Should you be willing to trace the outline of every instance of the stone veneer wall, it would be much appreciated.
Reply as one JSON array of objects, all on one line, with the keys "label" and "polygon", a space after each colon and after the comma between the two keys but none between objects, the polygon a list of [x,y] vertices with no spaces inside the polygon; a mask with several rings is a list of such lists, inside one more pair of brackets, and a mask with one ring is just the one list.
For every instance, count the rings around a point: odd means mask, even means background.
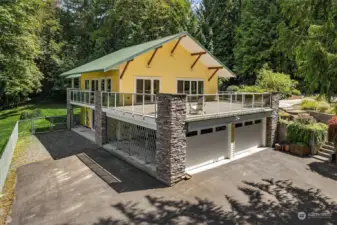
[{"label": "stone veneer wall", "polygon": [[286,141],[287,141],[287,124],[283,123],[279,123],[278,126],[278,140],[279,142]]},{"label": "stone veneer wall", "polygon": [[107,143],[107,118],[106,113],[102,111],[101,91],[95,91],[94,101],[95,105],[95,140],[97,144],[101,146]]},{"label": "stone veneer wall", "polygon": [[70,89],[67,89],[67,129],[71,129],[73,124],[73,108],[70,102],[71,100],[71,94]]},{"label": "stone veneer wall", "polygon": [[156,175],[158,179],[170,186],[182,179],[185,173],[186,161],[186,95],[172,94],[159,94],[157,97],[157,109],[158,107],[156,122],[157,122],[156,143],[156,153],[155,157],[156,167]]},{"label": "stone veneer wall", "polygon": [[272,147],[275,143],[277,140],[277,130],[278,120],[279,106],[280,94],[278,93],[272,93],[271,100],[271,107],[273,110],[270,117],[267,117],[267,145],[268,147]]}]

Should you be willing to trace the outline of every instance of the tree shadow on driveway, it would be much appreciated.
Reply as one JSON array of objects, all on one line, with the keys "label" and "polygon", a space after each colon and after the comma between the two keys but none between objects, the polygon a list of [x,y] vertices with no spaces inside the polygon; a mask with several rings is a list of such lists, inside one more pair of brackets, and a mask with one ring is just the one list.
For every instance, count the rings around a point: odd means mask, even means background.
[{"label": "tree shadow on driveway", "polygon": [[[139,224],[150,224],[154,225],[165,224],[186,224],[190,225],[201,224],[208,224],[212,225],[225,224],[264,224],[268,225],[275,224],[337,224],[337,216],[333,212],[337,210],[337,206],[335,202],[331,202],[329,198],[323,195],[319,190],[310,189],[304,189],[294,186],[291,181],[283,180],[263,179],[261,182],[255,182],[243,181],[244,187],[237,187],[242,193],[248,197],[248,203],[242,203],[238,201],[233,197],[225,196],[231,207],[231,211],[224,211],[221,206],[217,206],[213,202],[206,199],[196,198],[194,202],[186,201],[174,201],[151,196],[146,196],[149,203],[155,210],[150,211],[140,208],[137,203],[133,202],[112,204],[112,207],[121,213],[128,219],[122,220],[114,219],[114,215],[108,218],[101,218],[93,225],[116,225]],[[298,217],[298,212],[304,212],[306,216],[302,221]],[[265,199],[266,195],[270,198]]]},{"label": "tree shadow on driveway", "polygon": [[337,181],[337,165],[333,163],[323,162],[313,162],[309,164],[308,165],[311,171],[315,172],[323,176]]}]

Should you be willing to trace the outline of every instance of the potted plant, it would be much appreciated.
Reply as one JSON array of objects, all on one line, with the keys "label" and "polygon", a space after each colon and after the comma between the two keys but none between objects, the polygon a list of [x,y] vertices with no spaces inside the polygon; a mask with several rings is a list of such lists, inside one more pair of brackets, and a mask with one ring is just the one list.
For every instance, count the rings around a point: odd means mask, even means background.
[{"label": "potted plant", "polygon": [[297,142],[299,143],[291,144],[291,148],[290,149],[291,153],[292,153],[299,156],[306,156],[310,155],[311,152],[309,146],[306,144],[301,142]]}]

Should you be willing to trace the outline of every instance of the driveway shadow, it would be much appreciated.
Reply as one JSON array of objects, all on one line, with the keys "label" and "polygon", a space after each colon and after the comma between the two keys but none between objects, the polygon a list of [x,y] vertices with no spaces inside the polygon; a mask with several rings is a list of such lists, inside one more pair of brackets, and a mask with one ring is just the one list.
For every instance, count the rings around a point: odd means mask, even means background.
[{"label": "driveway shadow", "polygon": [[315,172],[323,176],[337,181],[337,165],[333,163],[323,162],[313,162],[309,164],[308,165],[311,171]]},{"label": "driveway shadow", "polygon": [[[263,224],[267,225],[276,224],[337,224],[337,217],[336,213],[329,214],[337,210],[337,206],[335,202],[331,202],[320,190],[308,189],[304,189],[294,186],[291,181],[284,180],[263,179],[259,182],[255,182],[243,181],[244,187],[237,187],[244,195],[248,197],[248,203],[242,203],[234,198],[229,196],[225,196],[231,207],[232,211],[224,211],[222,207],[207,199],[197,198],[193,202],[181,200],[181,201],[168,200],[161,198],[148,195],[146,199],[154,209],[150,212],[146,209],[141,208],[139,204],[134,202],[112,204],[111,207],[120,212],[127,219],[123,220],[115,219],[113,215],[107,218],[99,218],[95,225],[117,225],[140,224],[150,224],[154,225],[165,224],[186,224],[190,225],[201,224],[215,225],[224,224]],[[298,212],[304,212],[307,217],[300,220],[298,217]]]},{"label": "driveway shadow", "polygon": [[52,158],[56,160],[75,155],[88,167],[118,193],[167,187],[154,178],[108,152],[96,144],[71,131],[64,131],[60,132],[53,132],[35,135],[50,154]]}]

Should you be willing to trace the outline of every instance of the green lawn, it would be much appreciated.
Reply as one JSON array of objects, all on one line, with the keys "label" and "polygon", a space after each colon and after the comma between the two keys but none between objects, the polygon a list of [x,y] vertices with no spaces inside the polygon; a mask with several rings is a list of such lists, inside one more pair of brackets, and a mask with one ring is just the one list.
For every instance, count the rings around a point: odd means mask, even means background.
[{"label": "green lawn", "polygon": [[[0,111],[0,153],[1,153],[14,127],[17,120],[19,120],[20,114],[24,111],[28,111],[36,109],[40,109],[44,117],[45,116],[65,116],[67,113],[66,104],[43,103],[44,104],[30,104],[7,110]],[[30,127],[31,129],[30,121],[20,123],[19,130],[20,134],[25,132],[25,134],[30,133]],[[37,120],[36,127],[42,128],[47,126],[49,127],[50,122],[44,119]],[[76,114],[80,112],[80,108],[75,108],[74,113]]]}]

